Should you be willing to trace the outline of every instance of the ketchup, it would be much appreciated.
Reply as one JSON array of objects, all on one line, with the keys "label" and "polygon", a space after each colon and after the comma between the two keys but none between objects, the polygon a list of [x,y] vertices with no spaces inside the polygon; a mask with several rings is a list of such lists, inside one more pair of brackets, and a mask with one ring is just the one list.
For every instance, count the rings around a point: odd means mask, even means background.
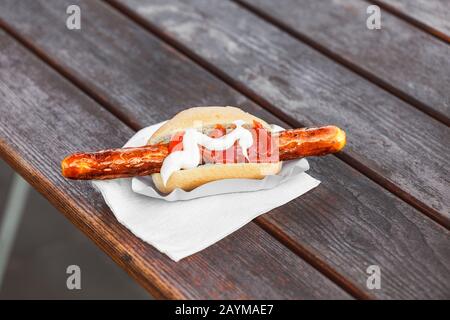
[{"label": "ketchup", "polygon": [[[254,139],[254,143],[249,149],[249,154],[250,162],[265,162],[269,160],[271,155],[271,136],[259,121],[253,120],[253,127],[252,134]],[[209,150],[204,147],[200,148],[202,163],[229,163],[248,162],[248,160],[244,158],[242,151],[236,142],[230,149],[222,151]],[[183,137],[185,132],[181,131],[173,135],[169,143],[168,148],[169,154],[176,151],[183,151]],[[212,138],[218,138],[226,134],[226,128],[220,124],[216,124],[214,128],[209,135]]]}]

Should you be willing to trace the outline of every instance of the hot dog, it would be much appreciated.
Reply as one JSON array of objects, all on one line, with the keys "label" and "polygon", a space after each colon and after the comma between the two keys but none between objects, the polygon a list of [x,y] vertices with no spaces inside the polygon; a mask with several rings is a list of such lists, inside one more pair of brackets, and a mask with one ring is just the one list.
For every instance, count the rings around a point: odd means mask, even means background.
[{"label": "hot dog", "polygon": [[[346,141],[345,132],[336,126],[329,126],[314,128],[291,129],[274,133],[264,121],[233,107],[204,107],[189,109],[178,114],[159,129],[151,138],[148,145],[140,147],[104,150],[91,153],[76,153],[68,156],[62,162],[62,175],[70,179],[109,179],[148,175],[152,175],[156,185],[162,192],[170,192],[173,188],[178,187],[188,190],[209,181],[232,177],[261,178],[268,174],[276,174],[281,168],[281,161],[311,156],[320,156],[340,151],[344,146]],[[172,159],[172,166],[186,161],[185,157],[193,157],[199,152],[198,167],[190,167],[185,170],[169,170],[169,175],[164,183],[164,177],[159,174],[166,163],[166,173],[168,160]],[[187,152],[189,141],[194,136],[200,147]],[[203,128],[193,130],[194,122],[202,121]],[[240,139],[230,140],[231,135],[240,136]],[[241,142],[247,138],[248,147]],[[241,121],[236,125],[233,121]],[[225,150],[227,143],[231,145]]]}]

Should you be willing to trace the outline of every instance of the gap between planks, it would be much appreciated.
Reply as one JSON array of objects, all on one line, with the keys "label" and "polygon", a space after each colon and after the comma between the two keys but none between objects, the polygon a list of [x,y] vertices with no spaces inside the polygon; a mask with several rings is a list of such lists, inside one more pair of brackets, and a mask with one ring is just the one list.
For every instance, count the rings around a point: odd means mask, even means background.
[{"label": "gap between planks", "polygon": [[337,272],[325,262],[310,252],[298,242],[294,240],[285,233],[277,226],[269,222],[260,216],[253,221],[264,230],[275,238],[294,253],[317,270],[326,277],[335,283],[352,296],[361,300],[375,300],[376,298],[365,292],[353,284],[353,283]]},{"label": "gap between planks", "polygon": [[36,190],[56,208],[73,224],[84,234],[100,248],[117,264],[138,283],[156,299],[167,299],[180,298],[183,296],[169,296],[165,294],[158,288],[148,281],[143,281],[139,273],[132,269],[127,267],[126,264],[119,254],[118,256],[107,243],[101,239],[95,236],[72,215],[67,212],[78,210],[79,209],[70,205],[66,206],[62,205],[64,197],[56,190],[49,195],[47,188],[51,188],[51,182],[46,178],[48,177],[38,174],[33,174],[33,169],[18,155],[16,151],[4,142],[0,140],[0,149],[2,157],[10,167],[31,185]]},{"label": "gap between planks", "polygon": [[[293,127],[304,127],[305,125],[291,116],[286,114],[266,99],[247,87],[247,86],[229,76],[218,68],[200,56],[153,24],[141,17],[125,6],[113,0],[104,1],[140,26],[163,41],[188,58],[225,83],[274,115],[288,124]],[[362,163],[343,152],[335,155],[338,158],[402,200],[418,210],[437,223],[450,230],[450,220],[440,215],[438,211],[432,208],[394,184],[384,177]],[[239,0],[232,0],[238,3]]]},{"label": "gap between planks", "polygon": [[439,40],[447,44],[450,44],[450,36],[449,36],[435,28],[425,23],[420,21],[413,17],[390,5],[379,0],[362,0],[371,4],[377,4],[380,8],[385,10],[398,18],[403,20],[408,23],[414,27],[419,29],[429,34]]},{"label": "gap between planks", "polygon": [[[293,240],[271,223],[261,217],[257,217],[254,221],[259,227],[288,249],[311,266],[354,298],[364,300],[372,300],[376,299],[359,288],[350,281],[341,275],[319,258],[314,255],[302,246]],[[107,101],[64,68],[48,55],[14,30],[0,19],[0,28],[7,32],[11,37],[69,81],[77,88],[95,101],[127,126],[135,131],[141,130],[141,126],[126,116],[126,114]],[[27,181],[43,195],[47,197],[45,188],[35,181],[38,181],[18,164],[21,161],[15,161],[19,158],[7,156],[5,159],[7,163]],[[161,299],[168,298],[155,287],[145,283],[143,285],[152,295]],[[57,201],[49,200],[53,205],[66,215],[69,220],[80,229],[80,224],[67,215],[63,206]],[[115,256],[109,254],[110,250],[97,239],[81,228],[83,232],[101,248],[112,257]],[[126,270],[123,261],[119,258],[112,259]],[[138,276],[132,272],[127,271],[134,279],[141,283]],[[9,147],[0,145],[0,150]]]},{"label": "gap between planks", "polygon": [[381,78],[359,66],[353,63],[349,60],[335,53],[306,35],[298,31],[274,17],[248,3],[238,0],[230,0],[243,8],[280,29],[294,38],[307,45],[353,72],[366,79],[377,86],[395,96],[431,117],[449,126],[450,126],[450,118],[446,115],[434,109],[385,81]]},{"label": "gap between planks", "polygon": [[38,57],[77,87],[80,90],[89,96],[112,114],[119,120],[135,131],[142,129],[137,123],[132,120],[123,112],[118,108],[115,107],[100,95],[73,75],[63,67],[58,64],[52,57],[48,55],[24,37],[23,37],[6,23],[0,19],[0,27],[14,39],[21,44],[32,53]]}]

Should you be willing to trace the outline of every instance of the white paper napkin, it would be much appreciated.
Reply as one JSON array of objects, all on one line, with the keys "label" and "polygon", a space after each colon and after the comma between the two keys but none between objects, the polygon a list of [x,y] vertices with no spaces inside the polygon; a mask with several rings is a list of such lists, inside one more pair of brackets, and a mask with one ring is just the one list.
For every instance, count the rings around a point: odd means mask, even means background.
[{"label": "white paper napkin", "polygon": [[[284,164],[281,176],[269,189],[265,188],[258,191],[220,194],[203,197],[198,190],[193,190],[196,194],[195,199],[179,201],[173,199],[160,199],[156,196],[152,197],[134,192],[132,188],[132,178],[102,181],[94,181],[93,185],[101,192],[106,202],[120,223],[127,227],[133,234],[150,244],[176,261],[202,250],[237,230],[256,217],[296,198],[317,186],[321,182],[302,172],[309,169],[307,161],[304,159]],[[141,129],[124,145],[128,147],[145,145],[149,138],[163,123]],[[233,179],[237,189],[241,190],[247,182],[256,183],[245,179]],[[144,190],[147,185],[140,185]],[[229,186],[229,182],[224,182]]]},{"label": "white paper napkin", "polygon": [[305,158],[297,161],[290,161],[283,164],[282,169],[277,175],[269,175],[260,180],[252,179],[227,179],[210,182],[198,187],[191,191],[185,191],[179,188],[174,190],[168,194],[161,193],[155,186],[150,176],[132,178],[132,190],[136,193],[141,194],[146,196],[171,202],[178,201],[190,200],[203,197],[229,193],[246,192],[253,192],[263,190],[272,189],[292,178],[310,169],[309,165]]}]

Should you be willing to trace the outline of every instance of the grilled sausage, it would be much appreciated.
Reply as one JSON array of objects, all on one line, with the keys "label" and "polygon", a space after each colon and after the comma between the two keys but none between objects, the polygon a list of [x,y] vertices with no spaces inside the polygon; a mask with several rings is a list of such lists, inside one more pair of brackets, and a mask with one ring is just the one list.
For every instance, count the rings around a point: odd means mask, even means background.
[{"label": "grilled sausage", "polygon": [[[97,179],[109,179],[148,175],[159,172],[165,158],[169,153],[169,143],[162,143],[155,145],[150,145],[139,147],[103,150],[91,153],[76,153],[69,156],[62,161],[62,175],[67,178],[84,180]],[[346,141],[345,132],[334,125],[317,128],[292,129],[273,134],[265,133],[268,140],[266,147],[262,148],[260,143],[254,143],[254,150],[255,157],[250,157],[250,162],[274,162],[273,151],[278,151],[275,161],[289,160],[311,156],[320,156],[340,151],[344,146]],[[246,161],[241,157],[225,158],[217,156],[217,152],[212,153],[202,148],[203,162],[214,163],[228,163]],[[237,144],[231,148],[237,149],[232,154],[240,154]],[[250,149],[249,154],[253,154]]]}]

